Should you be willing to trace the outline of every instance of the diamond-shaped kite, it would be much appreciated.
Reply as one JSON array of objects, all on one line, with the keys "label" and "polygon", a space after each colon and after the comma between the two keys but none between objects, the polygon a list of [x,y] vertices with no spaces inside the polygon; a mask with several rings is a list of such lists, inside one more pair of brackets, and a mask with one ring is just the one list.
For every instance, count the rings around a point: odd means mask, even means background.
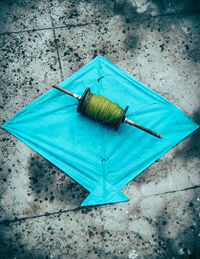
[{"label": "diamond-shaped kite", "polygon": [[59,84],[59,86],[81,95],[87,87],[90,87],[92,93],[103,95],[124,108],[128,105],[127,117],[144,126],[154,131],[158,132],[162,135],[162,139],[159,139],[127,124],[122,123],[117,132],[112,128],[96,122],[77,112],[77,100],[62,92],[55,89],[50,90],[25,107],[4,124],[1,126],[14,135],[51,162],[79,183],[91,193],[88,196],[81,205],[84,206],[120,202],[130,200],[119,190],[156,160],[199,127],[189,117],[167,100],[155,92],[138,81],[103,57],[97,57],[71,76]]}]

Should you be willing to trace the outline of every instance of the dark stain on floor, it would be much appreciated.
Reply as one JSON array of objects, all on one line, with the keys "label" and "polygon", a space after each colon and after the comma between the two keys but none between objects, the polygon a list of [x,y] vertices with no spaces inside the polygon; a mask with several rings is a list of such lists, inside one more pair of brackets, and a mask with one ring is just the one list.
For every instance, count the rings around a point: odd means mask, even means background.
[{"label": "dark stain on floor", "polygon": [[170,162],[172,162],[172,158],[170,159],[165,158],[161,158],[157,160],[154,163],[146,169],[135,178],[133,180],[133,184],[135,184],[138,186],[152,182],[156,184],[161,180],[168,177],[168,172],[170,172],[170,168],[172,170],[174,165]]},{"label": "dark stain on floor", "polygon": [[185,146],[181,149],[178,150],[175,154],[175,156],[177,156],[185,160],[190,160],[194,158],[198,158],[200,161],[200,129],[198,129],[189,137],[189,141],[186,142]]},{"label": "dark stain on floor", "polygon": [[29,160],[29,168],[30,189],[33,193],[35,197],[34,204],[40,204],[44,201],[51,203],[55,202],[59,202],[63,205],[68,204],[76,206],[80,206],[80,202],[84,200],[88,194],[88,191],[60,170],[47,160],[39,155],[33,155]]},{"label": "dark stain on floor", "polygon": [[[195,132],[190,135],[188,141],[187,140],[183,148],[176,151],[175,156],[177,156],[185,160],[190,160],[194,158],[198,158],[200,161],[200,128],[195,131]],[[200,109],[198,109],[193,113],[192,118],[199,126],[200,124]]]},{"label": "dark stain on floor", "polygon": [[[192,201],[187,204],[183,210],[181,215],[177,216],[174,220],[174,224],[176,229],[176,233],[177,233],[176,237],[170,238],[169,223],[175,215],[170,214],[173,212],[168,209],[169,205],[170,204],[166,203],[166,207],[162,210],[153,222],[153,226],[156,231],[156,237],[154,237],[154,241],[156,245],[155,254],[159,255],[159,258],[174,258],[195,259],[199,258],[200,254],[200,246],[199,239],[198,234],[199,236],[200,227],[198,223],[199,222],[198,205],[198,199],[197,201],[198,194],[198,190],[193,190],[193,196]],[[184,214],[188,214],[187,222],[182,222],[182,217],[185,218]]]}]

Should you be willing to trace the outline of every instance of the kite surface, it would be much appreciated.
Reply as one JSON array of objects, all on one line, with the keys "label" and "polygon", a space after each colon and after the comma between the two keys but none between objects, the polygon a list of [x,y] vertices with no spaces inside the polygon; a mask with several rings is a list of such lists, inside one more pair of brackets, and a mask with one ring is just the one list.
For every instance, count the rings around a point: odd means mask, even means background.
[{"label": "kite surface", "polygon": [[120,202],[130,200],[119,190],[122,188],[156,160],[199,127],[185,114],[171,103],[157,93],[147,87],[119,68],[103,57],[97,57],[71,76],[58,85],[69,90],[81,96],[86,87],[90,87],[92,93],[103,95],[113,101],[118,103],[124,109],[128,104],[129,108],[126,114],[128,118],[162,135],[162,139],[157,138],[125,123],[122,123],[117,131],[109,127],[91,120],[77,112],[77,100],[55,89],[50,90],[25,107],[4,124],[3,123],[2,127],[17,137],[87,189],[90,193],[81,206],[102,204]]}]

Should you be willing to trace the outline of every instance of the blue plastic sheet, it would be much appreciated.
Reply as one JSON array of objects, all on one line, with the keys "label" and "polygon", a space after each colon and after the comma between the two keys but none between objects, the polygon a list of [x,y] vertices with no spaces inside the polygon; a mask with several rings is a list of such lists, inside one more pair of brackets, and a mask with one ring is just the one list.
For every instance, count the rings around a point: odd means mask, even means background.
[{"label": "blue plastic sheet", "polygon": [[121,124],[119,130],[115,131],[111,128],[91,120],[77,112],[77,100],[55,89],[50,90],[31,103],[6,122],[2,127],[14,135],[51,162],[79,183],[91,193],[88,196],[82,204],[82,206],[102,204],[120,202],[130,200],[119,190],[156,160],[199,127],[189,117],[167,100],[135,79],[103,57],[97,57],[71,76],[58,85],[63,87],[81,96],[86,87],[90,87],[92,93],[101,94],[117,103],[123,108],[129,105],[127,117],[136,122],[162,135],[162,139],[157,138],[125,123]]}]

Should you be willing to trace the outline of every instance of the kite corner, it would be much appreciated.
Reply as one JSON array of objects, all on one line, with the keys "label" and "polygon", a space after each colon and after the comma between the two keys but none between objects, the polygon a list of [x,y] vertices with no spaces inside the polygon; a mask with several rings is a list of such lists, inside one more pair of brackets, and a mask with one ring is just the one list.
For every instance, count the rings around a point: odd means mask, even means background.
[{"label": "kite corner", "polygon": [[112,193],[104,193],[101,195],[94,193],[94,192],[89,194],[86,199],[82,202],[81,207],[95,205],[101,205],[111,203],[116,203],[128,201],[131,200],[128,197],[121,192],[119,191],[114,192],[116,193],[110,192]]}]

